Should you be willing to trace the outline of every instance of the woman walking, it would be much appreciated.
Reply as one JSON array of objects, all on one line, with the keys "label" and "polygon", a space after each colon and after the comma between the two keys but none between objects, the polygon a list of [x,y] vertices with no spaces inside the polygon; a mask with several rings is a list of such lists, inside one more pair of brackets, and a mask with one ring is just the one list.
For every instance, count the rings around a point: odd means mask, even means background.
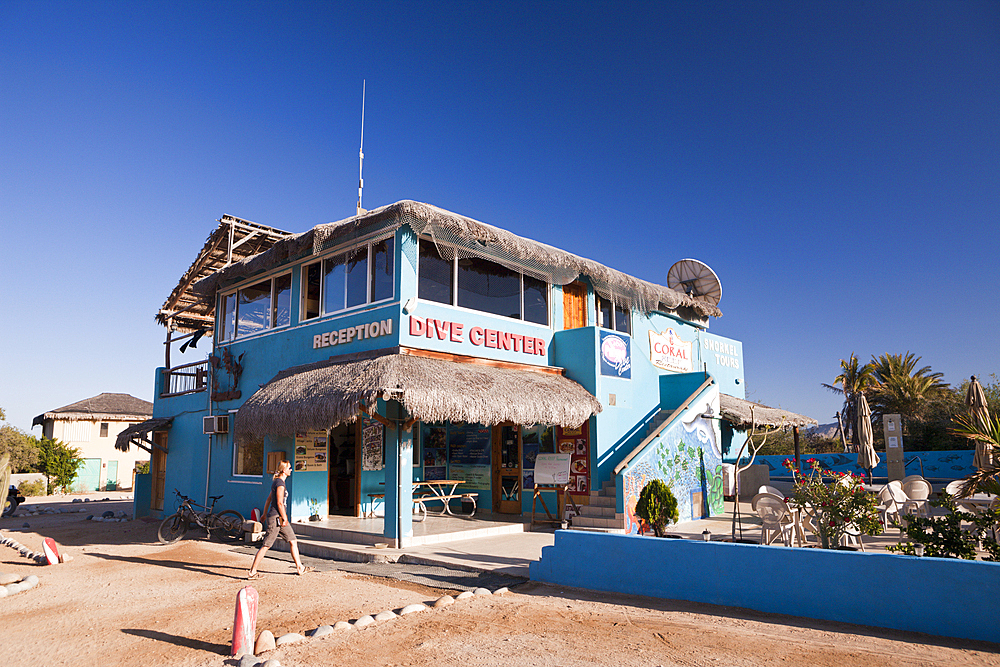
[{"label": "woman walking", "polygon": [[300,557],[295,536],[287,516],[285,504],[287,496],[285,481],[292,471],[290,463],[286,460],[282,460],[279,464],[273,480],[270,493],[264,507],[264,513],[266,524],[266,531],[264,541],[262,546],[255,556],[246,579],[255,580],[262,577],[257,568],[267,552],[274,544],[279,535],[289,544],[292,557],[297,571],[300,576],[315,569],[303,566]]}]

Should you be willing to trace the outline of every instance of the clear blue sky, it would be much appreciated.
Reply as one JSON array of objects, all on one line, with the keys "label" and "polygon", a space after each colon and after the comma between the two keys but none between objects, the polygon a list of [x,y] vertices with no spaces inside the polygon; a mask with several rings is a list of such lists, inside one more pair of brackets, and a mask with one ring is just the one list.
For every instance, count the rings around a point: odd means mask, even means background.
[{"label": "clear blue sky", "polygon": [[841,357],[912,351],[956,385],[969,375],[1000,373],[997,260],[1000,249],[1000,2],[856,2],[458,3],[62,2],[0,1],[0,404],[12,424],[27,431],[34,415],[103,392],[125,392],[152,401],[153,369],[163,363],[164,331],[152,318],[224,213],[295,232],[353,215],[356,199],[362,80],[367,80],[364,206],[369,208],[411,198],[475,218],[659,283],[677,259],[692,257],[710,264],[723,281],[722,318],[711,323],[712,332],[743,341],[749,397],[830,422],[841,401],[820,386],[836,377]]}]

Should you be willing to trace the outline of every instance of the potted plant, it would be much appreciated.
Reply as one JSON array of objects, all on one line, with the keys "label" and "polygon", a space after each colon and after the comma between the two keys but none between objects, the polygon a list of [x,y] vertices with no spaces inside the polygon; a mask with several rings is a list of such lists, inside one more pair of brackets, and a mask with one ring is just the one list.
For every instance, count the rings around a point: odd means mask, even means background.
[{"label": "potted plant", "polygon": [[318,499],[314,498],[310,498],[309,501],[310,512],[309,521],[320,521],[321,519],[319,512],[320,508],[319,504]]},{"label": "potted plant", "polygon": [[677,507],[677,502],[668,485],[659,479],[653,479],[645,485],[640,494],[635,510],[635,514],[651,527],[657,537],[663,537],[666,526],[671,522],[677,523],[679,517]]}]

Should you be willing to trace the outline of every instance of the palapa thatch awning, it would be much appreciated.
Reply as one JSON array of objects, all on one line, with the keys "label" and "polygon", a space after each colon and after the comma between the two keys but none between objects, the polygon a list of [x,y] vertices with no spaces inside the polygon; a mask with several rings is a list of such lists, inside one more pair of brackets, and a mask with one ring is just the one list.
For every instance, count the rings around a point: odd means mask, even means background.
[{"label": "palapa thatch awning", "polygon": [[211,296],[225,283],[246,278],[310,254],[317,254],[353,239],[385,238],[405,224],[417,234],[432,237],[444,259],[479,256],[558,285],[565,285],[584,275],[590,280],[598,294],[645,313],[657,311],[678,311],[687,319],[721,317],[722,313],[715,304],[666,287],[640,279],[560,249],[516,235],[506,230],[423,203],[405,200],[337,222],[320,225],[307,232],[278,241],[267,251],[232,264],[200,280],[191,287],[195,294]]},{"label": "palapa thatch awning", "polygon": [[[722,418],[730,422],[736,430],[749,430],[751,426],[762,427],[780,427],[785,426],[800,427],[818,424],[817,420],[781,409],[766,406],[725,394],[720,394],[720,409]],[[753,411],[751,416],[751,406]]]},{"label": "palapa thatch awning", "polygon": [[118,434],[115,443],[115,448],[126,453],[132,444],[151,453],[151,447],[160,447],[147,437],[150,432],[162,430],[170,427],[173,417],[169,418],[158,418],[150,419],[140,423],[131,425]]},{"label": "palapa thatch awning", "polygon": [[256,442],[267,436],[293,436],[296,431],[331,428],[356,419],[362,406],[375,406],[378,399],[395,400],[404,406],[412,418],[426,422],[451,421],[494,425],[506,422],[577,427],[602,409],[598,400],[577,383],[558,374],[451,361],[399,353],[394,350],[377,356],[340,358],[291,368],[280,373],[245,402],[236,414],[234,435],[239,442]]}]

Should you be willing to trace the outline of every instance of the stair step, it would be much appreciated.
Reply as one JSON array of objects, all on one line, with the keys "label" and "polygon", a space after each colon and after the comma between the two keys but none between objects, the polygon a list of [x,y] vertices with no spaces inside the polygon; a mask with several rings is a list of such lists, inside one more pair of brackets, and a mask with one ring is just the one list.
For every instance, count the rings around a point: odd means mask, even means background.
[{"label": "stair step", "polygon": [[616,514],[616,509],[613,504],[609,506],[590,505],[580,506],[580,515],[589,517],[604,518],[614,517]]},{"label": "stair step", "polygon": [[607,496],[593,495],[590,496],[590,506],[609,507],[615,507],[616,503],[616,498],[613,496]]},{"label": "stair step", "polygon": [[583,516],[577,516],[572,518],[572,525],[575,527],[587,527],[611,529],[624,529],[623,520],[616,517],[606,518],[598,518]]},{"label": "stair step", "polygon": [[611,534],[625,534],[625,528],[603,528],[587,526],[570,525],[569,529],[587,532],[595,532]]}]

